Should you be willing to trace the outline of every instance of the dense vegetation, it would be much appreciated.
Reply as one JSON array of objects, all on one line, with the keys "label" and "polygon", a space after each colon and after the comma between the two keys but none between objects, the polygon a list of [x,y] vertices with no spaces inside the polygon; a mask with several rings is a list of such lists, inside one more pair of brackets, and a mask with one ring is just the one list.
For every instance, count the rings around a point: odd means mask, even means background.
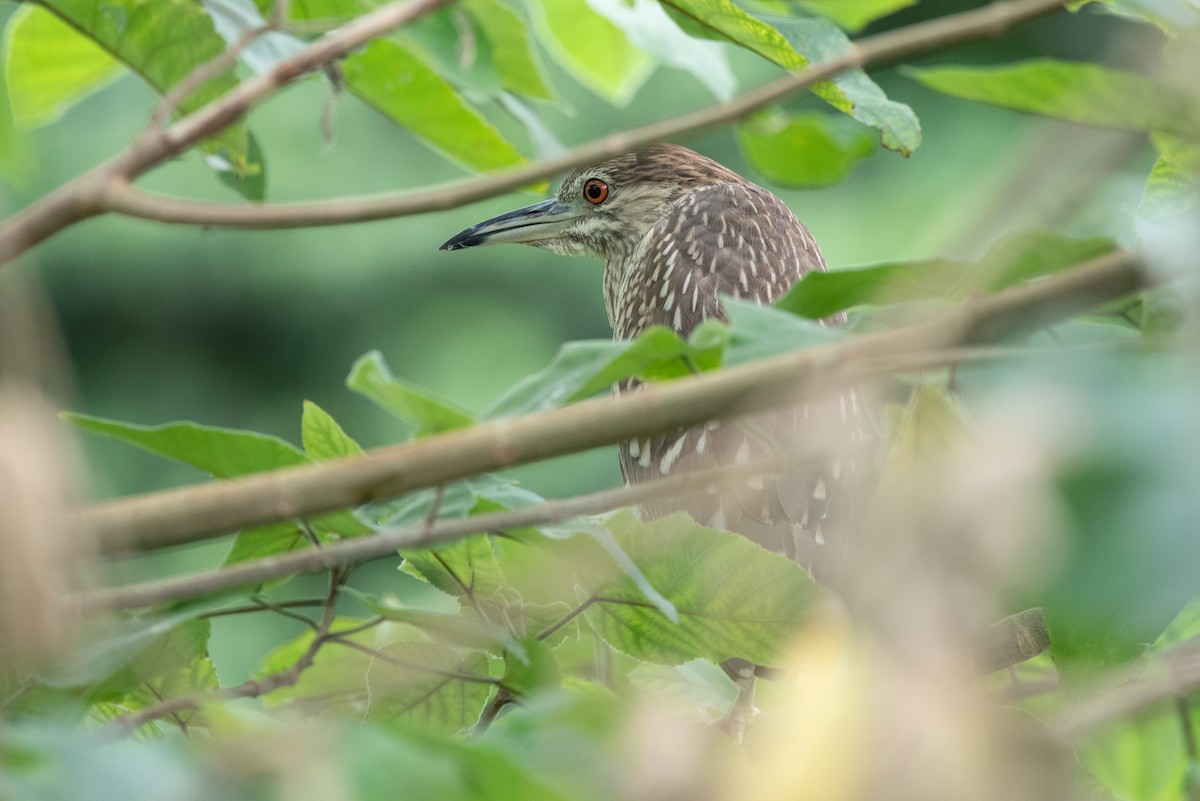
[{"label": "dense vegetation", "polygon": [[[4,7],[4,81],[0,112],[0,672],[0,798],[1074,798],[1185,799],[1200,795],[1193,692],[1200,679],[1200,336],[1195,256],[1200,249],[1200,6],[1195,0],[1013,1],[973,9],[907,0],[405,0],[387,5],[357,0],[42,0]],[[629,343],[606,340],[597,273],[527,249],[437,256],[436,244],[469,223],[518,204],[509,192],[541,193],[562,170],[664,138],[690,144],[780,193],[812,228],[835,269],[802,281],[775,308],[729,303],[730,324],[705,323],[687,340],[657,329]],[[854,524],[853,576],[832,593],[783,557],[679,515],[642,523],[628,507],[681,483],[619,489],[612,442],[718,416],[853,386],[872,402],[879,486]],[[782,669],[759,687],[759,715],[738,744],[717,725],[735,690],[717,664],[733,655]],[[653,402],[607,396],[628,375],[656,382]],[[851,323],[833,332],[816,322],[844,310]],[[768,470],[805,458],[782,452]]]}]

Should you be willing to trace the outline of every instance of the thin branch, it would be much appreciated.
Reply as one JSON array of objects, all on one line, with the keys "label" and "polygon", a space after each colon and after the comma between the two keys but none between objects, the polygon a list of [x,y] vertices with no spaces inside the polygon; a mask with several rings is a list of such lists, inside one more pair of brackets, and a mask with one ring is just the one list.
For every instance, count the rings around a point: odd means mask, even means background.
[{"label": "thin branch", "polygon": [[323,599],[306,599],[279,603],[268,606],[258,603],[209,611],[199,615],[197,619],[204,619],[268,611],[274,611],[287,608],[315,607],[324,605]]},{"label": "thin branch", "polygon": [[492,421],[469,428],[371,451],[360,457],[287,468],[233,479],[109,501],[80,511],[80,524],[95,534],[101,551],[112,555],[188,543],[250,526],[350,507],[483,472],[541,460],[744,412],[803,401],[891,370],[893,362],[915,370],[918,354],[924,354],[926,368],[952,363],[955,349],[990,342],[1061,321],[1101,303],[1127,295],[1150,284],[1136,255],[1119,251],[1035,283],[980,298],[907,327],[810,348],[675,381],[648,386],[638,392],[590,400],[548,412]]},{"label": "thin branch", "polygon": [[526,186],[574,167],[610,158],[649,144],[740,119],[761,108],[846,71],[885,63],[974,39],[1000,35],[1017,24],[1060,9],[1065,0],[1001,0],[982,7],[863,38],[840,55],[756,87],[731,100],[629,130],[606,135],[546,159],[479,178],[419,190],[334,200],[271,204],[204,203],[151,194],[123,183],[112,185],[103,200],[105,210],[161,222],[235,228],[270,229],[336,225],[384,219],[450,209]]},{"label": "thin branch", "polygon": [[94,590],[74,595],[75,606],[83,613],[94,613],[118,609],[138,608],[219,591],[254,585],[270,579],[302,572],[318,572],[365,560],[391,556],[398,550],[424,547],[487,531],[512,529],[553,523],[581,515],[596,514],[639,502],[695,492],[715,483],[767,472],[783,470],[802,461],[794,458],[740,465],[681,475],[624,488],[607,490],[575,498],[441,522],[428,530],[423,522],[337,543],[320,550],[309,549],[236,564],[214,571],[152,581],[123,587]]},{"label": "thin branch", "polygon": [[1041,608],[1034,608],[1007,617],[992,625],[975,648],[976,661],[982,673],[986,674],[1012,666],[1028,660],[1047,650],[1051,644],[1050,639]]},{"label": "thin branch", "polygon": [[350,648],[392,665],[414,671],[430,673],[445,678],[480,684],[499,685],[501,680],[495,677],[478,675],[459,671],[435,668],[427,665],[397,658],[379,650],[348,639],[344,639],[344,634],[340,632],[325,638],[330,642]]},{"label": "thin branch", "polygon": [[198,66],[168,91],[151,114],[147,127],[150,131],[160,131],[168,119],[178,108],[187,99],[206,82],[233,68],[244,49],[271,29],[271,25],[262,25],[245,31],[233,45],[211,60]]},{"label": "thin branch", "polygon": [[105,731],[116,736],[122,736],[133,732],[145,724],[164,717],[177,717],[180,711],[197,708],[210,700],[259,697],[279,688],[294,686],[304,671],[311,667],[320,648],[331,638],[330,631],[336,618],[336,608],[347,572],[339,566],[331,571],[328,595],[323,602],[323,612],[321,620],[315,627],[312,641],[301,656],[287,669],[258,680],[252,679],[235,686],[212,692],[200,692],[164,700],[136,712],[116,718],[105,725]]},{"label": "thin branch", "polygon": [[450,0],[397,0],[351,21],[319,39],[295,55],[279,62],[269,71],[249,79],[162,131],[147,131],[116,157],[91,169],[48,194],[0,224],[0,266],[71,224],[110,211],[105,194],[127,184],[150,169],[178,155],[203,139],[219,132],[242,118],[253,108],[291,81],[353,50],[377,36],[446,5]]},{"label": "thin branch", "polygon": [[1186,696],[1200,687],[1200,640],[1192,640],[1154,657],[1141,660],[1115,672],[1108,680],[1098,685],[1082,700],[1072,704],[1048,722],[1048,728],[1055,735],[1066,738],[1079,737],[1097,729],[1116,719],[1134,714],[1146,708],[1180,696]]}]

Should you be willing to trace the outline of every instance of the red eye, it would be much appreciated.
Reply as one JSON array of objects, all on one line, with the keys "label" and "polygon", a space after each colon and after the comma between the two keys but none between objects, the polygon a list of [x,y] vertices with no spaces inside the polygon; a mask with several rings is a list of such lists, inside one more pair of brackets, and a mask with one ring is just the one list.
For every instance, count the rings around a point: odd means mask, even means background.
[{"label": "red eye", "polygon": [[594,178],[586,181],[583,187],[583,195],[588,202],[594,205],[600,205],[609,197],[609,186],[602,180]]}]

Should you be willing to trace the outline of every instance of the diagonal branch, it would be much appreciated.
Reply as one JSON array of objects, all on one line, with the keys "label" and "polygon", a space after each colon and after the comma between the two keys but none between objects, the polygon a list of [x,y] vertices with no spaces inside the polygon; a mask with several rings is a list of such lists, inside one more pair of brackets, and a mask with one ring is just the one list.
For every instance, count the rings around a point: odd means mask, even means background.
[{"label": "diagonal branch", "polygon": [[838,56],[768,82],[728,101],[586,142],[547,159],[473,179],[425,189],[334,200],[270,204],[206,203],[156,195],[125,184],[113,185],[104,197],[105,210],[159,222],[250,229],[273,229],[348,224],[446,210],[526,186],[579,165],[607,159],[652,143],[738,120],[759,109],[851,69],[877,65],[986,36],[998,36],[1016,24],[1061,8],[1064,0],[1000,0],[990,5],[863,38]]},{"label": "diagonal branch", "polygon": [[[122,153],[56,189],[0,224],[0,265],[5,264],[69,225],[108,212],[106,193],[127,184],[150,169],[178,155],[206,137],[217,133],[235,122],[286,84],[357,48],[371,39],[447,4],[450,0],[397,0],[356,19],[321,38],[295,55],[281,61],[271,70],[246,81],[164,130],[151,129],[137,139]],[[220,62],[228,57],[223,53],[214,60]]]},{"label": "diagonal branch", "polygon": [[366,560],[394,555],[397,551],[443,543],[480,532],[501,531],[554,523],[582,515],[597,514],[637,503],[687,494],[716,483],[781,470],[803,461],[791,455],[773,460],[680,475],[619,489],[606,490],[578,497],[436,523],[432,526],[423,522],[341,542],[318,549],[312,548],[234,565],[215,571],[157,580],[129,586],[89,591],[75,595],[75,605],[83,612],[91,613],[143,607],[256,584],[275,578],[302,572],[318,572]]},{"label": "diagonal branch", "polygon": [[922,353],[927,366],[951,364],[956,347],[999,341],[1006,336],[1061,321],[1098,304],[1127,295],[1149,284],[1137,255],[1118,251],[1042,281],[980,298],[907,327],[795,352],[650,387],[614,398],[594,399],[545,413],[492,421],[470,428],[374,450],[361,457],[282,469],[229,480],[119,499],[81,510],[78,522],[97,536],[102,552],[120,553],[181,544],[250,526],[349,507],[468,476],[612,444],[636,436],[649,436],[739,412],[798,402],[891,370],[891,359],[911,370]]},{"label": "diagonal branch", "polygon": [[891,61],[977,38],[1000,35],[1016,24],[1061,8],[1066,0],[997,0],[986,6],[865,38],[837,57],[757,87],[730,101],[627,131],[611,134],[547,159],[480,178],[428,189],[375,197],[276,205],[209,204],[156,196],[129,186],[136,177],[233,123],[288,82],[356,48],[373,37],[434,10],[449,0],[412,0],[386,5],[331,33],[267,73],[242,84],[155,136],[143,136],[122,154],[57,189],[0,225],[0,266],[73,223],[112,211],[159,221],[198,225],[252,228],[288,228],[368,221],[453,208],[530,184],[579,164],[608,158],[651,143],[703,128],[740,119],[753,111],[845,71]]}]

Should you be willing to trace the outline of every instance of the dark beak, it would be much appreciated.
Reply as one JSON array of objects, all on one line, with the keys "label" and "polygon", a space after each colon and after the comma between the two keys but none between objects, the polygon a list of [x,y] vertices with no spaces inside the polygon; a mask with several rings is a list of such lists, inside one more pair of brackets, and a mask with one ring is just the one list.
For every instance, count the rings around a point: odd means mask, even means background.
[{"label": "dark beak", "polygon": [[542,240],[561,238],[565,228],[580,215],[570,206],[555,199],[551,199],[508,212],[479,223],[457,234],[444,243],[439,249],[447,251],[486,245],[505,243],[532,243]]}]

